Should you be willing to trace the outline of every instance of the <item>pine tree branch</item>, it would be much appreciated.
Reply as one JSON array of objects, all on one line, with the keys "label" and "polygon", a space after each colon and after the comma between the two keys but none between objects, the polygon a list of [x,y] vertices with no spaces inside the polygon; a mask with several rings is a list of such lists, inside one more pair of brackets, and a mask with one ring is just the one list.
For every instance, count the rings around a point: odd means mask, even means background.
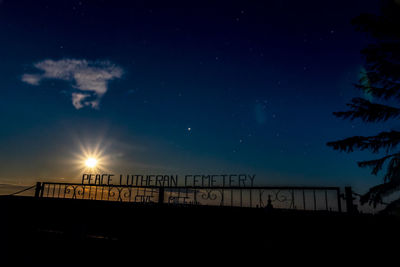
[{"label": "pine tree branch", "polygon": [[395,155],[390,155],[391,159],[388,165],[386,173],[384,177],[384,183],[373,187],[364,195],[360,199],[361,204],[368,202],[376,207],[376,204],[382,202],[382,198],[391,194],[396,191],[400,189],[400,157],[399,153],[393,154]]},{"label": "pine tree branch", "polygon": [[392,157],[388,165],[386,174],[384,177],[384,182],[392,182],[398,180],[400,181],[400,158],[395,156],[396,157]]},{"label": "pine tree branch", "polygon": [[[400,72],[398,68],[399,63],[398,59],[394,59],[392,54],[395,52],[389,51],[385,51],[386,55],[381,51],[375,53],[374,55],[372,52],[363,52],[365,53],[369,53],[365,55],[366,63],[365,67],[368,73],[373,74],[375,71],[378,75],[374,77],[370,75],[370,81],[375,84],[384,83],[384,81],[397,81],[400,77]],[[389,55],[386,54],[391,54]]]},{"label": "pine tree branch", "polygon": [[387,100],[393,97],[398,98],[400,99],[400,84],[398,84],[391,86],[387,86],[377,87],[369,85],[358,84],[354,84],[354,86],[358,89],[359,89],[365,93],[371,94],[373,97],[380,98],[386,100]]},{"label": "pine tree branch", "polygon": [[332,113],[337,117],[341,117],[340,118],[353,120],[357,118],[361,118],[364,122],[375,122],[386,121],[391,118],[395,118],[400,116],[400,109],[393,107],[385,105],[373,103],[367,100],[360,98],[353,98],[351,103],[346,105],[352,108],[348,111],[340,112],[336,112]]},{"label": "pine tree branch", "polygon": [[382,202],[382,198],[392,193],[400,188],[400,184],[396,181],[397,182],[391,182],[380,184],[371,188],[370,189],[365,195],[361,196],[360,201],[361,205],[362,205],[368,202],[371,206],[371,203],[375,209],[376,205]]},{"label": "pine tree branch", "polygon": [[374,153],[378,153],[381,149],[385,149],[387,153],[396,147],[400,142],[400,132],[396,131],[391,131],[389,132],[382,132],[375,136],[370,136],[366,137],[362,136],[356,136],[337,141],[329,142],[328,141],[327,146],[331,147],[336,150],[347,152],[352,152],[356,149],[361,150],[369,150]]},{"label": "pine tree branch", "polygon": [[390,213],[392,211],[399,210],[400,206],[400,198],[398,199],[397,199],[388,204],[385,209],[380,212],[381,214]]},{"label": "pine tree branch", "polygon": [[373,167],[371,174],[375,175],[379,174],[378,173],[382,168],[387,159],[388,159],[395,156],[400,156],[399,152],[395,154],[387,155],[387,156],[377,159],[373,160],[363,161],[357,162],[358,166],[362,168],[369,167]]}]

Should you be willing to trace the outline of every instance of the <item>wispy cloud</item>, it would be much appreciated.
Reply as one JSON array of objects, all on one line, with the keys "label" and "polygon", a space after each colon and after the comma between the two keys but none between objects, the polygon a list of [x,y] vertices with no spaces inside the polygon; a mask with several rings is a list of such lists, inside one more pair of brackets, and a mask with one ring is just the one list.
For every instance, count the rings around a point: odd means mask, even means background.
[{"label": "wispy cloud", "polygon": [[34,67],[43,72],[39,74],[29,74],[27,73],[22,76],[22,81],[31,85],[38,86],[42,80],[51,79],[56,79],[70,82],[72,86],[71,91],[72,103],[77,110],[86,106],[98,109],[101,97],[108,91],[108,81],[119,78],[123,75],[123,69],[109,61],[93,61],[70,59],[57,60],[57,61],[48,59],[34,64]]},{"label": "wispy cloud", "polygon": [[22,81],[32,85],[39,85],[40,79],[41,81],[41,77],[40,75],[28,74],[24,74],[22,78]]}]

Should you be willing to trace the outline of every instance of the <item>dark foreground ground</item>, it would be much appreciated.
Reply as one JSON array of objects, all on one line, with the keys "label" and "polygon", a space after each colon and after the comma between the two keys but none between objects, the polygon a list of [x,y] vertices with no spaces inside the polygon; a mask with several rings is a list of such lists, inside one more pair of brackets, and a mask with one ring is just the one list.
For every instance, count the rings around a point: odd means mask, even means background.
[{"label": "dark foreground ground", "polygon": [[256,266],[250,262],[255,259],[267,261],[279,256],[284,262],[292,257],[300,257],[312,260],[324,255],[324,262],[348,256],[357,256],[366,257],[386,255],[391,251],[400,251],[400,224],[398,218],[386,216],[356,215],[322,212],[300,212],[258,209],[210,207],[195,207],[163,206],[81,200],[53,199],[39,199],[24,197],[0,197],[0,210],[1,222],[0,226],[1,250],[0,266],[134,266],[144,261],[151,266],[158,262],[165,265],[195,265],[201,261],[205,264],[218,260],[224,262],[246,261],[246,266]]}]

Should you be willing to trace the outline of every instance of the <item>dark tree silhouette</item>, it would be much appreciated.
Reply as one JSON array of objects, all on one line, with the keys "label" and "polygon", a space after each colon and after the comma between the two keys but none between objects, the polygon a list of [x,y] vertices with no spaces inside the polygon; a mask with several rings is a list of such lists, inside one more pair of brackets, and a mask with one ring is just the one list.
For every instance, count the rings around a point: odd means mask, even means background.
[{"label": "dark tree silhouette", "polygon": [[[353,98],[347,111],[332,113],[337,117],[350,120],[359,119],[367,123],[385,122],[391,119],[398,119],[400,115],[400,12],[400,0],[382,1],[382,8],[379,15],[363,14],[353,19],[352,24],[356,26],[357,30],[368,33],[372,40],[370,44],[365,48],[361,52],[365,59],[365,71],[355,87],[372,97],[374,101],[361,98]],[[376,159],[358,162],[358,167],[372,167],[372,174],[376,175],[384,169],[383,183],[372,187],[361,199],[362,204],[368,202],[375,206],[385,197],[400,189],[400,150],[396,148],[400,142],[400,131],[392,130],[381,132],[374,136],[355,136],[326,144],[334,149],[351,153],[355,150],[368,150],[381,156]],[[400,199],[389,204],[389,209],[400,205]]]}]

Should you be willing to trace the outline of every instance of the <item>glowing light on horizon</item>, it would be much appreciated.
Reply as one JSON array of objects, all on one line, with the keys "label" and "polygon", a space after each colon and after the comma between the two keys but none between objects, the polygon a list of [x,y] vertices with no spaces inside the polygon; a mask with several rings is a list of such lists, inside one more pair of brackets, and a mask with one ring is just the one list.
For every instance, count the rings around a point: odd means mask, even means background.
[{"label": "glowing light on horizon", "polygon": [[91,157],[89,158],[85,161],[85,165],[90,168],[94,168],[97,164],[97,160],[94,158]]},{"label": "glowing light on horizon", "polygon": [[76,171],[78,178],[83,173],[110,172],[109,168],[111,161],[109,157],[105,152],[109,145],[109,143],[104,143],[103,139],[93,139],[87,142],[82,142],[78,138],[79,151],[73,153],[73,157],[71,160],[71,164],[73,164]]}]

